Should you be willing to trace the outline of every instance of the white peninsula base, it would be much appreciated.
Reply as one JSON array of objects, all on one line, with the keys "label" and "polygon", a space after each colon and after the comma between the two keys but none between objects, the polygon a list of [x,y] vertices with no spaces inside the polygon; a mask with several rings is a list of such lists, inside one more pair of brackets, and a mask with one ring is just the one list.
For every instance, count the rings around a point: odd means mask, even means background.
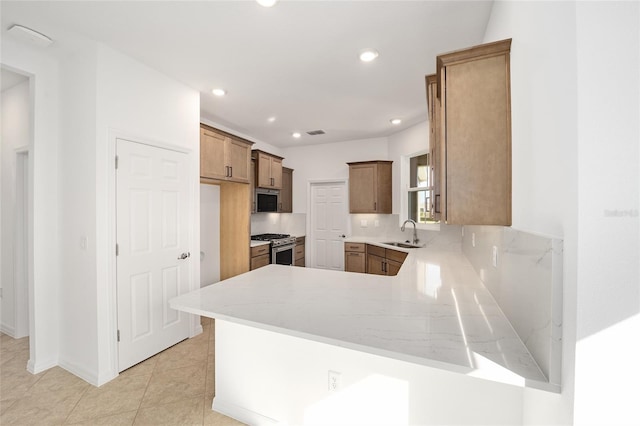
[{"label": "white peninsula base", "polygon": [[[523,412],[523,387],[486,380],[458,373],[389,358],[217,319],[216,324],[216,393],[212,409],[251,425],[436,425],[521,424]],[[340,373],[339,388],[333,391],[329,391],[329,371]]]}]

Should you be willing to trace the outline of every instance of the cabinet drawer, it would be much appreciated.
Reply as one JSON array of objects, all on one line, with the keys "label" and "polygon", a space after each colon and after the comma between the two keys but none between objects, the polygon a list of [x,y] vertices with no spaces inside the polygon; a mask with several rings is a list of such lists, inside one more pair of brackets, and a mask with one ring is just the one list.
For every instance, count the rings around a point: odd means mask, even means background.
[{"label": "cabinet drawer", "polygon": [[251,248],[251,257],[254,257],[266,254],[268,254],[270,249],[270,245],[268,244],[258,246],[254,247]]},{"label": "cabinet drawer", "polygon": [[386,257],[385,248],[380,247],[372,245],[367,245],[367,254],[370,254],[384,258]]},{"label": "cabinet drawer", "polygon": [[387,259],[402,263],[405,259],[407,257],[408,253],[395,250],[391,249],[386,249],[386,257]]},{"label": "cabinet drawer", "polygon": [[301,245],[297,245],[295,246],[294,259],[299,260],[297,259],[301,259],[305,257],[305,245],[303,244]]},{"label": "cabinet drawer", "polygon": [[363,243],[345,243],[345,251],[354,252],[360,252],[364,253],[365,249],[365,244]]},{"label": "cabinet drawer", "polygon": [[251,260],[250,269],[253,270],[267,265],[270,264],[270,259],[269,254],[265,254],[260,256],[252,257]]}]

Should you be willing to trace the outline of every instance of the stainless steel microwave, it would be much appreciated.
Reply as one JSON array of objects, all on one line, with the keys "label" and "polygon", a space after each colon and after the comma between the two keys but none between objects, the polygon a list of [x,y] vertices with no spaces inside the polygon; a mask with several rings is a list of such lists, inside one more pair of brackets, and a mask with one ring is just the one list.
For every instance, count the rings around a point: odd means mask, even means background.
[{"label": "stainless steel microwave", "polygon": [[255,200],[256,212],[277,212],[280,205],[280,191],[278,190],[255,188]]}]

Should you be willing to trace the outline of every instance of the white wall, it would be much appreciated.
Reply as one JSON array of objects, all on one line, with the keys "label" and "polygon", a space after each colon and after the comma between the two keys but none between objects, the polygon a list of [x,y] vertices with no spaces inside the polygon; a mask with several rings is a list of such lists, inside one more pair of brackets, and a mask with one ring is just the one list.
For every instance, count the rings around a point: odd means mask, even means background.
[{"label": "white wall", "polygon": [[560,397],[529,389],[525,393],[524,424],[637,424],[639,420],[629,377],[640,377],[636,361],[640,356],[636,342],[628,336],[639,335],[638,314],[640,310],[638,257],[638,203],[639,183],[638,152],[639,4],[634,2],[495,2],[484,41],[513,37],[511,62],[513,146],[513,225],[519,229],[557,236],[564,240],[563,390]]},{"label": "white wall", "polygon": [[29,261],[34,271],[29,277],[30,357],[27,368],[36,374],[58,363],[58,319],[59,315],[58,294],[59,279],[58,214],[58,104],[59,83],[57,61],[46,54],[42,50],[16,43],[8,37],[2,37],[2,65],[22,72],[31,76],[30,87],[30,95],[32,108],[30,120],[31,132],[29,163],[29,190],[33,201],[28,219],[28,229],[31,239],[28,250]]},{"label": "white wall", "polygon": [[341,179],[348,179],[349,172],[347,162],[375,160],[388,160],[387,138],[383,138],[359,140],[328,144],[284,148],[283,156],[286,166],[294,169],[293,190],[293,213],[307,213],[308,203],[307,194],[309,181],[318,180]]},{"label": "white wall", "polygon": [[16,224],[15,210],[16,202],[16,149],[28,147],[30,140],[30,95],[29,80],[25,81],[2,92],[1,97],[1,163],[0,167],[1,175],[1,222],[0,279],[2,291],[1,308],[1,320],[0,329],[5,333],[17,338],[28,335],[28,323],[26,328],[18,319],[19,312],[14,306],[19,289],[15,288],[14,257],[14,251],[17,243],[14,239]]},{"label": "white wall", "polygon": [[417,124],[403,131],[390,136],[388,139],[388,145],[389,159],[393,161],[392,177],[393,185],[393,213],[400,214],[400,220],[404,221],[407,217],[407,206],[403,206],[401,193],[408,184],[408,171],[406,179],[403,179],[402,174],[403,170],[402,165],[402,161],[403,157],[410,156],[419,152],[428,152],[429,148],[429,124],[428,120]]},{"label": "white wall", "polygon": [[[95,169],[96,147],[96,76],[97,58],[95,45],[90,45],[64,58],[60,67],[61,91],[60,126],[61,136],[59,146],[60,163],[59,174],[60,194],[59,239],[60,263],[60,365],[92,383],[96,383],[95,373],[98,369],[97,345],[98,335],[96,308],[98,297],[95,283],[96,271],[96,205],[95,200],[96,182]],[[88,237],[88,243],[85,249],[80,248],[81,237]]]},{"label": "white wall", "polygon": [[640,346],[637,339],[640,334],[640,161],[640,2],[578,2],[576,6],[578,86],[578,257],[577,332],[574,417],[576,424],[640,424],[640,413],[637,406],[637,381],[640,376]]},{"label": "white wall", "polygon": [[[63,235],[60,240],[62,277],[60,304],[61,310],[60,365],[95,385],[100,385],[117,376],[115,276],[115,231],[114,164],[116,135],[132,140],[173,146],[189,149],[190,191],[188,208],[190,251],[199,254],[199,93],[103,45],[89,44],[80,50],[61,58],[63,95],[62,103],[60,155],[61,209],[60,229]],[[190,280],[192,289],[199,288],[200,264],[194,260],[190,265]],[[80,247],[82,237],[89,238],[86,250]]]}]

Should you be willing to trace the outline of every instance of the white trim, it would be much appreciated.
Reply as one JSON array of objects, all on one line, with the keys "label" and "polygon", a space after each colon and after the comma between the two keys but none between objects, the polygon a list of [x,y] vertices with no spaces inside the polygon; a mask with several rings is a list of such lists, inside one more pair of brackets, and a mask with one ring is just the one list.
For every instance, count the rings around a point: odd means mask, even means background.
[{"label": "white trim", "polygon": [[288,424],[273,419],[258,413],[239,406],[226,401],[219,396],[215,396],[212,405],[212,409],[222,414],[244,423],[257,426],[269,426],[284,425]]},{"label": "white trim", "polygon": [[90,384],[97,387],[105,383],[100,382],[99,378],[93,372],[86,369],[77,365],[72,364],[62,360],[59,363],[59,367],[60,367],[67,371],[84,380]]},{"label": "white trim", "polygon": [[29,359],[27,363],[27,370],[32,374],[38,374],[49,369],[53,367],[58,366],[58,360],[53,358],[42,361],[33,361],[33,359]]}]

